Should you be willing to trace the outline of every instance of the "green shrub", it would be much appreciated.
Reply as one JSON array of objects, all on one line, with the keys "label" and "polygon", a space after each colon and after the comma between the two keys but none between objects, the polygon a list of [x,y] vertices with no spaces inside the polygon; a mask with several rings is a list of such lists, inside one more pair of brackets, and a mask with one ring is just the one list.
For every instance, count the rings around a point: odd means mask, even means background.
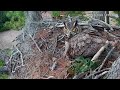
[{"label": "green shrub", "polygon": [[98,66],[96,62],[92,62],[89,58],[84,58],[83,56],[79,56],[81,57],[76,58],[74,63],[72,64],[71,68],[76,74],[80,73],[85,72],[91,69],[93,70],[94,69]]},{"label": "green shrub", "polygon": [[5,11],[0,11],[0,31],[5,31],[4,27],[4,23],[9,20],[6,15],[7,12]]},{"label": "green shrub", "polygon": [[[9,75],[5,73],[0,73],[0,79],[8,79],[8,77]],[[4,66],[5,65],[4,61],[0,59],[0,68]]]},{"label": "green shrub", "polygon": [[3,31],[12,29],[17,30],[21,29],[24,25],[25,23],[25,19],[24,12],[22,11],[2,11],[0,15],[1,17],[2,15],[0,26],[0,31]]},{"label": "green shrub", "polygon": [[52,16],[55,17],[59,17],[60,15],[60,11],[52,11]]}]

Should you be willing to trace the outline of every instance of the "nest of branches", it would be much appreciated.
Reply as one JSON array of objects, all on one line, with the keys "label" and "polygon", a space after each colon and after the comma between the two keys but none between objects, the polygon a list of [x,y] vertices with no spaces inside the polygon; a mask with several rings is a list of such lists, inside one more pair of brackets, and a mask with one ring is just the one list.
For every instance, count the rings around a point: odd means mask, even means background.
[{"label": "nest of branches", "polygon": [[[92,28],[88,24],[87,26],[82,24],[78,27],[76,27],[80,29],[78,30],[68,38],[66,43],[66,35],[64,31],[64,27],[56,27],[38,28],[37,32],[33,36],[29,34],[28,35],[30,38],[23,43],[21,43],[19,47],[16,47],[17,52],[12,54],[10,59],[9,62],[10,67],[14,67],[15,68],[11,70],[11,78],[24,79],[95,79],[104,78],[104,77],[108,72],[114,60],[118,57],[120,48],[119,41],[119,36],[117,36],[120,32],[119,28],[108,26],[102,25],[104,24],[98,25],[94,25],[91,21]],[[28,47],[21,48],[21,46],[25,46],[25,43],[29,44],[30,50],[24,53],[24,50]],[[13,58],[17,56],[17,59]],[[105,30],[106,27],[107,29]],[[110,29],[112,28],[113,30]],[[29,54],[26,53],[28,52]]]}]

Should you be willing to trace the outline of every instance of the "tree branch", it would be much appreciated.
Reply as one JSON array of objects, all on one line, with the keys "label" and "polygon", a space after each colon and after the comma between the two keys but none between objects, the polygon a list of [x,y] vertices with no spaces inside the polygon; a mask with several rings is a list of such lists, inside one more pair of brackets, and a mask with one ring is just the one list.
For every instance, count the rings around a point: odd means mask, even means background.
[{"label": "tree branch", "polygon": [[30,34],[29,35],[30,37],[33,41],[40,53],[42,53],[42,52],[38,45]]},{"label": "tree branch", "polygon": [[22,66],[24,66],[23,61],[23,56],[21,51],[16,47],[17,51],[20,53]]},{"label": "tree branch", "polygon": [[100,71],[94,72],[89,75],[83,79],[88,79],[94,75],[95,75],[102,72],[110,70],[110,68],[105,68],[107,69],[104,69]]},{"label": "tree branch", "polygon": [[108,58],[112,52],[115,48],[116,47],[112,47],[112,48],[107,55],[100,66],[101,67],[97,70],[100,71],[101,70]]},{"label": "tree branch", "polygon": [[109,43],[109,41],[107,40],[105,45],[101,47],[99,51],[95,54],[91,60],[92,61],[94,61],[98,59],[98,58],[105,49],[106,48],[108,47]]}]

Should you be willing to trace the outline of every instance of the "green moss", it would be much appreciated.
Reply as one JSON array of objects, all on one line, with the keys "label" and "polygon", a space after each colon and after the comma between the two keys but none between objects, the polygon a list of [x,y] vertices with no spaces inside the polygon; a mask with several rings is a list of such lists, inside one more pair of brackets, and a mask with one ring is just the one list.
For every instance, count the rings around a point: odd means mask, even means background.
[{"label": "green moss", "polygon": [[0,79],[8,79],[8,75],[6,74],[0,74]]}]

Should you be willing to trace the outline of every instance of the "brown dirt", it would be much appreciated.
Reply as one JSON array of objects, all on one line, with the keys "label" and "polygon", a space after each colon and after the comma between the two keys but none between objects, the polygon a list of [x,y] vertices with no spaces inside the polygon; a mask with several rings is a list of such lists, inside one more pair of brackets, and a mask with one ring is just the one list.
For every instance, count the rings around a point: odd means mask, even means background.
[{"label": "brown dirt", "polygon": [[12,42],[17,36],[21,34],[22,31],[9,30],[9,31],[0,32],[0,49],[3,49],[12,48],[13,43]]}]

